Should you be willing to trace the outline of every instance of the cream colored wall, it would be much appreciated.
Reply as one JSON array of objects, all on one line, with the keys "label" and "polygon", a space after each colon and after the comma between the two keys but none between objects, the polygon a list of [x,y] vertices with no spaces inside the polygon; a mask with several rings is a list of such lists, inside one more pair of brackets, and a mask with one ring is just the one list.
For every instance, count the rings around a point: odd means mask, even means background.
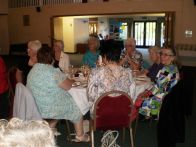
[{"label": "cream colored wall", "polygon": [[[63,18],[62,17],[58,17],[54,19],[54,39],[61,40],[63,40],[63,30],[62,32],[63,28]],[[51,37],[53,37],[52,35]]]},{"label": "cream colored wall", "polygon": [[[181,14],[178,15],[181,16],[176,23],[176,43],[183,43],[192,44],[196,44],[196,6],[194,6],[194,0],[183,0],[182,3],[182,7]],[[187,30],[191,30],[193,32],[192,37],[193,38],[187,38],[185,34],[186,29]]]},{"label": "cream colored wall", "polygon": [[86,21],[84,24],[84,19],[69,17],[64,18],[62,17],[56,17],[54,20],[54,38],[56,39],[63,40],[65,45],[64,51],[67,52],[72,53],[76,52],[76,44],[79,43],[86,43],[88,38],[88,20],[86,20],[88,18],[85,18]]},{"label": "cream colored wall", "polygon": [[73,52],[74,44],[74,35],[73,37],[74,31],[74,19],[72,18],[68,18],[64,19],[63,17],[63,40],[65,45],[64,47],[64,51],[67,52]]},{"label": "cream colored wall", "polygon": [[[149,1],[143,0],[137,0],[131,1],[133,0],[127,1],[129,0],[123,1],[111,0],[106,3],[97,3],[73,4],[68,4],[61,6],[58,5],[54,6],[44,6],[40,13],[36,12],[35,7],[29,8],[9,9],[9,27],[10,43],[19,43],[34,39],[38,39],[45,43],[51,44],[50,43],[51,40],[47,37],[51,35],[51,23],[50,21],[52,16],[77,15],[84,15],[112,13],[127,13],[150,12],[159,12],[172,11],[176,12],[175,29],[175,43],[188,43],[192,44],[196,42],[196,21],[195,17],[196,11],[196,6],[193,6],[193,0],[147,0]],[[25,13],[25,15],[30,14],[30,22],[31,26],[27,27],[23,27],[22,22],[22,17]],[[187,27],[194,32],[192,38],[185,38],[184,33]]]},{"label": "cream colored wall", "polygon": [[74,32],[75,40],[75,44],[80,43],[86,43],[88,39],[89,35],[89,30],[88,25],[89,27],[89,19],[87,18],[83,19],[79,19],[75,18],[74,20],[75,28],[75,34]]},{"label": "cream colored wall", "polygon": [[98,18],[98,34],[102,34],[103,37],[109,34],[109,23],[108,18],[104,17],[100,17],[102,18]]}]

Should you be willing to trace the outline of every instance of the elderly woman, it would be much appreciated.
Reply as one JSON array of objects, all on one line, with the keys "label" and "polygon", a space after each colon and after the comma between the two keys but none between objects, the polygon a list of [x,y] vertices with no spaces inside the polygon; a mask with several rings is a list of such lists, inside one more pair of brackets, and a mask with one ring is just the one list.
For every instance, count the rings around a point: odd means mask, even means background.
[{"label": "elderly woman", "polygon": [[[28,64],[26,63],[28,62],[21,62],[17,67],[17,71],[15,72],[19,75],[17,76],[21,76],[22,81],[25,85],[26,83],[27,76],[30,70],[35,63],[37,63],[37,52],[42,46],[41,42],[38,40],[32,40],[34,41],[29,41],[27,45],[28,47],[27,52],[29,57]],[[20,80],[19,82],[21,82]]]},{"label": "elderly woman", "polygon": [[67,55],[64,51],[64,44],[62,40],[55,40],[54,42],[53,51],[54,49],[54,54],[55,58],[54,67],[57,67],[61,69],[61,71],[67,71],[69,70],[70,60],[68,54]]},{"label": "elderly woman", "polygon": [[106,66],[103,66],[92,69],[89,78],[87,90],[89,101],[89,103],[91,107],[91,113],[92,113],[94,108],[94,104],[99,97],[106,92],[113,90],[118,90],[123,91],[127,93],[133,98],[134,98],[135,87],[135,83],[130,69],[126,68],[123,67],[119,65],[120,56],[120,52],[121,52],[117,45],[113,42],[108,40],[108,44],[104,50],[103,55],[103,61],[105,65]]},{"label": "elderly woman", "polygon": [[34,147],[56,147],[56,145],[54,135],[52,130],[49,126],[47,122],[43,121],[24,121],[17,118],[12,118],[9,122],[6,120],[0,120],[0,146],[3,147],[12,147],[16,146],[21,147],[25,147],[29,146]]},{"label": "elderly woman", "polygon": [[96,67],[96,63],[98,59],[98,55],[99,57],[100,51],[98,50],[100,46],[100,44],[99,39],[95,36],[93,36],[91,35],[88,40],[88,49],[86,53],[85,53],[83,57],[82,62],[83,65],[87,65],[91,68],[95,68]]},{"label": "elderly woman", "polygon": [[170,48],[163,48],[160,53],[161,57],[161,62],[164,66],[163,67],[158,73],[156,76],[155,84],[153,85],[151,89],[147,90],[139,95],[138,97],[140,97],[145,99],[139,111],[140,113],[141,114],[148,117],[152,115],[157,115],[159,112],[160,106],[163,99],[177,83],[179,80],[179,73],[176,63],[175,65],[176,58],[176,54],[174,50]]},{"label": "elderly woman", "polygon": [[156,80],[156,76],[160,69],[162,69],[163,65],[160,60],[160,50],[161,50],[160,48],[156,46],[153,46],[148,49],[149,53],[150,60],[151,60],[153,64],[152,63],[152,67],[151,65],[150,68],[144,70],[138,73],[140,75],[144,74],[151,78],[152,81],[155,81]]},{"label": "elderly woman", "polygon": [[53,59],[53,54],[52,49],[48,48],[49,47],[44,47],[39,50],[37,55],[38,63],[35,64],[31,70],[28,75],[27,82],[27,87],[31,90],[36,102],[39,112],[40,112],[43,119],[48,119],[51,127],[55,127],[58,119],[66,119],[71,121],[75,124],[74,125],[76,132],[76,139],[78,142],[82,141],[86,142],[89,141],[89,136],[83,133],[83,120],[82,115],[78,107],[75,102],[71,96],[71,95],[66,91],[70,89],[73,82],[67,78],[65,77],[69,76],[64,74],[57,68],[52,67]]},{"label": "elderly woman", "polygon": [[28,55],[30,58],[28,64],[29,66],[33,66],[36,62],[37,64],[37,52],[42,46],[41,42],[39,40],[35,40],[33,41],[29,41],[28,44],[28,48],[27,53],[28,51]]},{"label": "elderly woman", "polygon": [[133,70],[137,70],[141,69],[143,63],[143,59],[142,54],[138,51],[136,49],[136,42],[134,38],[128,38],[125,42],[125,48],[122,52],[121,55],[121,60],[120,65],[122,65],[124,67],[128,68],[128,67],[132,69]]},{"label": "elderly woman", "polygon": [[163,65],[160,60],[160,48],[156,46],[151,47],[149,48],[149,52],[150,60],[151,60],[153,64],[152,65],[147,71],[146,73],[148,77],[150,77],[152,81],[155,81],[157,73],[158,73],[161,68],[162,70]]}]

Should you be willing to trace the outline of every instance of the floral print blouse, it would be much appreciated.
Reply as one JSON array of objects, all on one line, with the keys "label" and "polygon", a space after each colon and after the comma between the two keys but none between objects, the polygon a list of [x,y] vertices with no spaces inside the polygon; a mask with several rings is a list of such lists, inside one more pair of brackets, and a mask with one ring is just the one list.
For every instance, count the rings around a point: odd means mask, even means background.
[{"label": "floral print blouse", "polygon": [[112,90],[117,90],[125,92],[133,98],[135,97],[135,83],[133,79],[132,73],[130,69],[122,67],[117,65],[112,67],[107,65],[106,66],[94,68],[91,72],[89,76],[89,78],[87,90],[88,97],[90,106],[92,106],[91,108],[91,112],[93,112],[93,106],[96,100],[103,94]]},{"label": "floral print blouse", "polygon": [[[135,50],[132,56],[132,57],[129,58],[135,61],[135,62],[140,64],[141,66],[143,63],[143,58],[142,53],[136,50]],[[131,66],[129,65],[128,60],[129,60],[128,58],[126,62],[125,60],[125,64],[124,62],[123,67],[127,68]],[[126,49],[124,49],[121,54],[121,58],[123,58],[126,54]]]}]

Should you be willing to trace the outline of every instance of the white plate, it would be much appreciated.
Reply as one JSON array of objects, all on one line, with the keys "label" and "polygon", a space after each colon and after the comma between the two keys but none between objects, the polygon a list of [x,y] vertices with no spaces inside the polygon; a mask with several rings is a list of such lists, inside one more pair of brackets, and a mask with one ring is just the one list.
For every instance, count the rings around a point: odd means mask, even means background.
[{"label": "white plate", "polygon": [[79,86],[81,83],[78,81],[77,81],[73,83],[72,86],[73,87]]},{"label": "white plate", "polygon": [[79,77],[75,77],[72,79],[76,81],[79,82],[77,81],[82,82],[87,81],[87,79],[83,77],[84,78]]}]

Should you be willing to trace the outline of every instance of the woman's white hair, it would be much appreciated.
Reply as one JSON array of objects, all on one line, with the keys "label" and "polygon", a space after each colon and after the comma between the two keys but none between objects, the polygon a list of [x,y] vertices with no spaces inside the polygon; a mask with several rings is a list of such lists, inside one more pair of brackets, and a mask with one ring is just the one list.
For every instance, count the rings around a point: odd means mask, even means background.
[{"label": "woman's white hair", "polygon": [[98,50],[100,46],[100,42],[98,38],[98,37],[91,35],[90,34],[88,41],[88,42],[93,41],[97,42],[96,43],[96,46]]},{"label": "woman's white hair", "polygon": [[29,41],[28,44],[28,48],[32,49],[36,51],[37,51],[42,47],[42,43],[38,40],[33,40],[35,41]]},{"label": "woman's white hair", "polygon": [[136,40],[133,38],[127,38],[124,43],[124,45],[130,44],[134,46],[135,48],[136,44]]},{"label": "woman's white hair", "polygon": [[148,47],[150,48],[147,50],[155,52],[156,53],[160,53],[161,49],[160,47],[156,46],[150,46],[152,47]]},{"label": "woman's white hair", "polygon": [[46,121],[24,121],[17,118],[12,118],[9,122],[6,120],[0,120],[0,147],[56,147],[55,139],[54,138],[54,134],[52,130]]}]

